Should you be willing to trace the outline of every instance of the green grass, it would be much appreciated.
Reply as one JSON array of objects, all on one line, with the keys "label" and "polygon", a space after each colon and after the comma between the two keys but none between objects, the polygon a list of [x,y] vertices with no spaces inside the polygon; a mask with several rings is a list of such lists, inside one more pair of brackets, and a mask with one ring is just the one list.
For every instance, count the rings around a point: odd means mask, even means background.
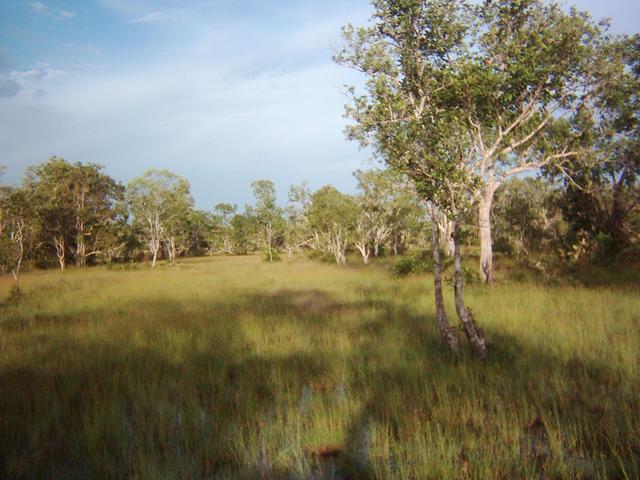
[{"label": "green grass", "polygon": [[[397,278],[377,268],[341,268],[309,262],[267,264],[255,257],[197,259],[152,270],[112,270],[104,269],[34,272],[24,276],[24,296],[9,298],[9,278],[0,279],[0,378],[0,478],[289,478],[457,479],[462,478],[640,478],[640,295],[636,284],[616,287],[545,286],[524,282],[488,288],[471,284],[467,300],[491,342],[490,360],[479,362],[465,350],[456,356],[443,349],[436,334],[430,277]],[[330,448],[338,452],[336,459],[320,452]],[[449,297],[449,315],[456,317]]]}]

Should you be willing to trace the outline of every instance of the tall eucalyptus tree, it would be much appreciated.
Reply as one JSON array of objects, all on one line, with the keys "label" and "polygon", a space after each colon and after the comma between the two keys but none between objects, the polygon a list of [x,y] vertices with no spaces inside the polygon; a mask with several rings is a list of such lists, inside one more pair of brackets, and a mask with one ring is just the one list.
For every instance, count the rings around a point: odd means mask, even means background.
[{"label": "tall eucalyptus tree", "polygon": [[[606,64],[601,53],[608,40],[601,25],[595,24],[586,13],[573,9],[566,11],[558,3],[539,0],[498,0],[479,4],[465,0],[375,0],[374,26],[362,28],[346,27],[343,34],[349,48],[336,56],[337,61],[364,72],[369,80],[368,95],[354,95],[346,113],[358,122],[351,134],[362,128],[378,128],[384,122],[419,122],[440,116],[446,111],[457,110],[456,127],[470,142],[465,158],[466,168],[480,184],[472,199],[478,209],[481,248],[480,271],[485,282],[492,281],[491,207],[496,190],[510,177],[551,167],[570,175],[579,156],[582,131],[580,117],[594,99],[594,93],[606,79]],[[385,117],[374,120],[372,116],[376,104],[383,108],[377,113]],[[390,97],[389,92],[403,92],[400,96]]]}]

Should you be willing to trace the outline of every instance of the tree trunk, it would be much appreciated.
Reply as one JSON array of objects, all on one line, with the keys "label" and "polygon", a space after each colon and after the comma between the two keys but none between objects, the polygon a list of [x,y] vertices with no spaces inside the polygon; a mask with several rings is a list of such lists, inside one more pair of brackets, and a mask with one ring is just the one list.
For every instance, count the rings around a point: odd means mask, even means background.
[{"label": "tree trunk", "polygon": [[480,250],[480,276],[484,283],[489,284],[493,282],[492,247],[491,216],[491,212],[492,204],[495,192],[500,184],[494,180],[492,176],[484,188],[479,203],[479,224]]},{"label": "tree trunk", "polygon": [[65,256],[66,248],[65,242],[64,238],[54,238],[54,244],[60,268],[60,270],[64,270],[66,266]]},{"label": "tree trunk", "polygon": [[85,227],[84,222],[79,219],[76,222],[76,228],[77,232],[76,237],[76,266],[83,269],[86,265],[86,252],[85,231]]},{"label": "tree trunk", "polygon": [[436,222],[432,220],[432,245],[434,265],[434,285],[436,312],[438,326],[441,338],[446,345],[454,351],[458,349],[458,341],[451,328],[449,322],[445,309],[442,290],[441,269],[441,265],[439,239],[439,230]]},{"label": "tree trunk", "polygon": [[14,280],[14,293],[19,295],[20,291],[20,280],[21,266],[23,261],[24,255],[24,235],[23,237],[24,226],[20,226],[17,240],[19,253],[14,267],[12,273]]},{"label": "tree trunk", "polygon": [[368,246],[366,243],[356,243],[355,245],[358,250],[361,254],[363,261],[364,264],[368,264],[368,261],[370,253]]},{"label": "tree trunk", "polygon": [[176,261],[175,260],[177,256],[177,250],[176,246],[175,237],[174,236],[170,236],[168,243],[167,249],[169,257],[170,262]]},{"label": "tree trunk", "polygon": [[157,259],[158,250],[159,248],[159,243],[155,245],[154,245],[152,249],[153,253],[152,264],[152,268],[155,267]]},{"label": "tree trunk", "polygon": [[84,267],[84,254],[85,248],[84,243],[80,236],[79,235],[77,239],[76,252],[76,266],[80,268]]},{"label": "tree trunk", "polygon": [[461,262],[461,252],[459,236],[459,227],[457,222],[454,222],[454,232],[453,234],[455,247],[454,250],[454,261],[455,275],[454,286],[456,311],[461,322],[467,338],[476,354],[483,358],[487,356],[487,348],[484,333],[476,324],[471,312],[466,308],[463,295],[464,283]]},{"label": "tree trunk", "polygon": [[443,242],[448,256],[453,257],[455,248],[453,236],[453,222],[445,218],[444,222],[445,226],[444,233],[445,237]]},{"label": "tree trunk", "polygon": [[14,280],[14,286],[13,291],[16,295],[20,293],[20,272],[22,259],[20,259],[12,273]]},{"label": "tree trunk", "polygon": [[267,253],[269,258],[269,261],[271,262],[273,261],[272,244],[273,243],[272,236],[273,238],[272,227],[270,223],[270,221],[267,225],[266,236],[267,249]]}]

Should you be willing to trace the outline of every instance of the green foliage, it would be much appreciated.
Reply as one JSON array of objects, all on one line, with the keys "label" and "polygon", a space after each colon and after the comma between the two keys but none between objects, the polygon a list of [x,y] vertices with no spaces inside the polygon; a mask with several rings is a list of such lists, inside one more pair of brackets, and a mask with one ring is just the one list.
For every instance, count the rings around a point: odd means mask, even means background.
[{"label": "green foliage", "polygon": [[321,188],[312,195],[308,215],[312,228],[322,231],[329,231],[339,227],[348,230],[354,224],[357,210],[356,204],[352,197],[346,194],[340,192],[332,186],[328,185]]},{"label": "green foliage", "polygon": [[160,246],[164,241],[170,260],[174,259],[184,247],[185,240],[188,235],[188,223],[194,202],[191,196],[189,182],[185,179],[167,170],[152,170],[145,172],[142,176],[131,180],[127,186],[126,193],[127,202],[137,227],[144,232],[145,242],[155,262]]},{"label": "green foliage", "polygon": [[33,210],[26,192],[21,189],[2,189],[0,193],[0,273],[11,273],[15,282],[13,291],[17,294],[20,290],[19,281],[22,265],[31,252],[33,241]]},{"label": "green foliage", "polygon": [[494,227],[495,250],[501,252],[520,257],[524,255],[532,255],[560,250],[566,232],[566,224],[561,212],[560,192],[542,179],[527,178],[523,179],[514,178],[505,183],[497,193],[492,211]]},{"label": "green foliage", "polygon": [[393,266],[393,270],[396,275],[400,277],[405,277],[411,274],[415,274],[417,272],[416,261],[414,258],[399,258]]},{"label": "green foliage", "polygon": [[[432,273],[434,267],[432,255],[432,251],[418,251],[413,257],[404,257],[397,260],[393,267],[393,270],[395,274],[401,277],[407,276],[412,274],[421,275]],[[445,257],[441,259],[441,265],[443,272],[452,265],[452,259]]]},{"label": "green foliage", "polygon": [[228,254],[232,253],[232,237],[233,231],[232,224],[232,220],[237,211],[237,206],[226,203],[220,203],[215,206],[211,219],[211,228],[209,234],[208,240],[210,251],[216,251],[222,253]]},{"label": "green foliage", "polygon": [[126,217],[126,211],[123,207],[124,187],[104,173],[102,165],[77,163],[72,164],[60,157],[51,157],[48,161],[38,166],[28,168],[24,181],[24,188],[33,207],[35,217],[33,226],[37,236],[39,248],[44,251],[34,254],[44,258],[53,256],[54,251],[62,267],[68,257],[74,260],[78,266],[83,266],[90,260],[112,248],[114,239],[118,235],[114,232]]},{"label": "green foliage", "polygon": [[333,257],[336,263],[346,263],[346,251],[353,238],[354,229],[358,213],[358,207],[355,199],[351,196],[340,192],[331,185],[326,185],[312,194],[307,216],[311,228],[314,232],[315,240],[315,247],[327,258]]},{"label": "green foliage", "polygon": [[282,209],[277,205],[275,187],[272,181],[268,180],[256,180],[251,185],[255,201],[255,205],[251,212],[260,228],[260,236],[264,251],[268,261],[272,261],[275,259],[277,244],[281,243],[284,226],[284,221]]},{"label": "green foliage", "polygon": [[401,171],[412,179],[419,194],[456,225],[478,206],[482,246],[481,268],[487,282],[492,279],[490,210],[493,196],[505,179],[542,168],[571,176],[586,164],[584,152],[593,148],[592,115],[598,93],[622,63],[606,52],[613,40],[605,34],[606,25],[594,23],[588,14],[575,9],[567,10],[555,2],[510,0],[475,2],[463,0],[376,0],[370,25],[362,28],[346,27],[343,31],[344,47],[335,54],[335,61],[363,73],[365,89],[350,88],[351,101],[345,112],[355,123],[347,127],[347,136],[370,148],[390,166]]},{"label": "green foliage", "polygon": [[246,214],[235,214],[231,221],[233,245],[234,253],[241,255],[246,255],[249,251],[253,251],[255,247],[254,240],[256,233],[257,225],[254,217],[245,213]]},{"label": "green foliage", "polygon": [[268,251],[264,251],[262,257],[265,262],[277,262],[281,261],[281,257],[279,253],[276,251],[272,251],[270,254]]},{"label": "green foliage", "polygon": [[[608,46],[606,52],[609,65],[608,74],[596,96],[596,106],[590,118],[593,147],[585,155],[585,162],[565,184],[562,201],[562,211],[569,225],[567,243],[569,248],[583,253],[580,262],[595,258],[601,261],[624,257],[640,244],[640,217],[637,206],[640,202],[640,114],[640,35],[625,37]],[[548,176],[559,173],[550,169]]]}]

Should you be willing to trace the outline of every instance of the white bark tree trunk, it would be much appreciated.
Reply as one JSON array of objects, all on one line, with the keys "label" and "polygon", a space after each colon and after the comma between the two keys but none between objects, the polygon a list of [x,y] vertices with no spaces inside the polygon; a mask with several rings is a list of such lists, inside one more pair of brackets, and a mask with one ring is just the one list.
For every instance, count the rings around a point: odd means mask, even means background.
[{"label": "white bark tree trunk", "polygon": [[175,238],[174,236],[170,236],[168,240],[166,242],[167,251],[169,259],[169,261],[173,262],[176,259],[177,255],[177,251]]},{"label": "white bark tree trunk", "polygon": [[358,250],[361,254],[363,261],[364,264],[368,264],[368,260],[370,255],[370,251],[369,247],[368,242],[364,241],[366,242],[356,242],[355,245]]},{"label": "white bark tree trunk", "polygon": [[226,235],[224,235],[223,238],[223,253],[228,254],[230,254],[232,250],[231,247],[231,243],[230,238]]},{"label": "white bark tree trunk", "polygon": [[76,256],[76,267],[84,268],[86,264],[86,246],[84,236],[85,238],[84,228],[80,227],[77,235]]},{"label": "white bark tree trunk", "polygon": [[273,261],[273,253],[272,249],[273,239],[273,229],[270,221],[267,224],[266,233],[266,237],[267,251],[270,263],[271,262]]},{"label": "white bark tree trunk", "polygon": [[456,311],[461,322],[467,338],[474,352],[484,359],[487,354],[487,348],[484,333],[476,324],[473,315],[466,307],[463,294],[464,282],[461,263],[461,250],[458,232],[459,225],[454,222],[454,233],[453,233],[455,245],[454,254],[454,266],[455,272],[454,277],[454,290]]},{"label": "white bark tree trunk", "polygon": [[155,267],[157,259],[157,256],[159,248],[159,244],[152,246],[152,255],[153,253],[152,262],[152,268]]},{"label": "white bark tree trunk", "polygon": [[444,237],[443,241],[444,247],[449,257],[454,257],[454,252],[455,246],[453,236],[453,222],[449,220],[445,220]]},{"label": "white bark tree trunk", "polygon": [[26,226],[24,220],[19,219],[14,222],[13,231],[11,235],[11,240],[17,247],[17,252],[14,264],[12,270],[12,275],[14,279],[14,292],[19,295],[20,291],[20,278],[21,268],[24,256],[24,249],[25,233]]},{"label": "white bark tree trunk", "polygon": [[488,182],[484,187],[479,202],[479,226],[480,248],[480,276],[484,283],[489,284],[493,282],[493,266],[492,262],[493,258],[492,243],[491,218],[491,211],[493,199],[496,191],[500,184],[491,175]]},{"label": "white bark tree trunk", "polygon": [[155,214],[148,216],[147,221],[149,225],[149,237],[148,241],[150,250],[153,256],[152,259],[152,268],[155,267],[157,260],[158,252],[160,248],[163,234],[164,234],[164,229],[161,223],[159,213],[155,211]]},{"label": "white bark tree trunk", "polygon": [[54,245],[56,250],[56,253],[60,268],[60,270],[64,270],[66,266],[65,256],[66,250],[65,240],[62,236],[61,238],[55,237],[53,241],[54,241]]},{"label": "white bark tree trunk", "polygon": [[451,350],[458,350],[458,341],[451,328],[449,322],[445,309],[442,290],[441,269],[439,229],[436,222],[432,220],[432,245],[434,265],[434,287],[436,311],[436,317],[440,334],[443,341]]},{"label": "white bark tree trunk", "polygon": [[338,228],[332,235],[333,237],[331,240],[332,248],[337,265],[346,263],[346,258],[345,254],[347,245],[346,237],[343,233],[342,228]]}]

